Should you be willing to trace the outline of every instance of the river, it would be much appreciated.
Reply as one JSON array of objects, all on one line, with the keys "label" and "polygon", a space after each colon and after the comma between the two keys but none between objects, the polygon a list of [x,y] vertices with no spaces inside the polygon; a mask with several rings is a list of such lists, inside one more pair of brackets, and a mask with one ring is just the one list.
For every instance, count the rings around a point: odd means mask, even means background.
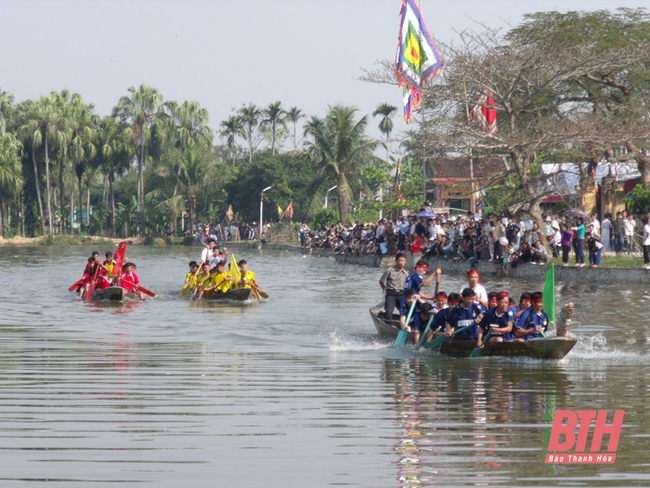
[{"label": "river", "polygon": [[[623,285],[587,283],[557,288],[559,302],[574,301],[577,309],[571,330],[581,341],[563,361],[540,361],[487,358],[456,360],[408,347],[400,349],[377,337],[367,309],[378,302],[380,269],[338,264],[332,259],[275,251],[238,250],[238,258],[246,258],[270,298],[267,302],[243,304],[197,303],[177,298],[190,259],[197,259],[200,248],[131,247],[127,255],[136,263],[143,284],[158,293],[156,298],[119,305],[80,302],[67,288],[79,278],[92,247],[0,247],[0,486],[17,486],[195,486],[303,487],[312,486],[412,487],[417,486],[650,486],[650,354],[650,296],[646,290]],[[610,410],[626,411],[615,465],[564,465],[544,463],[550,428],[555,410]],[[484,279],[487,290],[508,289],[514,294],[542,287],[521,281]],[[442,290],[458,291],[461,279],[444,276]]]}]

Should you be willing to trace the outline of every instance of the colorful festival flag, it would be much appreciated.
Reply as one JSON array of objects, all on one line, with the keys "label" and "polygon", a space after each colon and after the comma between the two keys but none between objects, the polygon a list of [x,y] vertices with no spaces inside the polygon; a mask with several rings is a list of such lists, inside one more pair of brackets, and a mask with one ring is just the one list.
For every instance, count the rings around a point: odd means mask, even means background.
[{"label": "colorful festival flag", "polygon": [[282,216],[283,212],[283,210],[279,204],[277,202],[276,204],[279,217],[280,216]]},{"label": "colorful festival flag", "polygon": [[397,81],[404,89],[404,118],[407,123],[411,120],[411,113],[419,104],[422,98],[421,88],[430,77],[435,77],[443,67],[443,61],[434,44],[431,36],[425,24],[420,11],[414,0],[402,0],[400,27],[396,60],[396,69],[395,73]]},{"label": "colorful festival flag", "polygon": [[[293,206],[293,202],[291,200],[290,202],[286,209],[280,214],[279,219],[280,221],[286,216],[292,219],[294,214]],[[278,208],[280,208],[279,206],[278,204]]]},{"label": "colorful festival flag", "polygon": [[229,205],[229,207],[225,215],[228,220],[228,221],[232,221],[234,217],[234,213],[232,207],[232,205]]},{"label": "colorful festival flag", "polygon": [[497,123],[497,113],[495,108],[495,104],[492,92],[486,89],[481,95],[477,103],[472,109],[472,113],[479,123],[488,134],[493,135],[498,132]]}]

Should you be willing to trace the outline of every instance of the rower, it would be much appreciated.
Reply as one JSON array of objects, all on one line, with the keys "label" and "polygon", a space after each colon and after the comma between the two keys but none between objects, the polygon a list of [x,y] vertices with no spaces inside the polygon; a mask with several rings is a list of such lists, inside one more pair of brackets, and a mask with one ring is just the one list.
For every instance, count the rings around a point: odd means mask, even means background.
[{"label": "rower", "polygon": [[118,273],[114,273],[114,268],[116,263],[113,257],[113,253],[109,251],[108,250],[105,254],[106,259],[103,263],[103,265],[106,269],[107,276],[110,280],[111,279],[118,275],[116,274]]},{"label": "rower", "polygon": [[472,289],[468,287],[461,292],[461,303],[452,309],[446,319],[446,334],[451,337],[455,330],[468,326],[470,327],[454,337],[458,339],[476,339],[478,335],[477,325],[481,320],[485,312],[485,308],[481,304],[476,302],[476,292]]},{"label": "rower", "polygon": [[[433,279],[440,276],[441,270],[438,268],[435,273],[432,273],[429,277],[425,278],[426,272],[429,270],[428,265],[424,260],[419,260],[416,264],[414,270],[410,273],[405,285],[405,289],[413,289],[416,294],[419,294],[421,299],[426,300],[433,300],[432,296],[425,295],[420,292],[421,288],[426,287],[433,281]],[[439,277],[438,282],[439,284]]]},{"label": "rower", "polygon": [[430,342],[436,333],[440,334],[445,332],[446,319],[448,314],[460,303],[460,295],[456,293],[450,293],[447,299],[447,305],[436,313],[433,320],[426,338],[426,342]]},{"label": "rower", "polygon": [[545,337],[545,333],[548,327],[549,322],[548,317],[543,308],[543,293],[538,291],[531,294],[531,306],[526,309],[517,323],[515,329],[517,340],[522,341],[537,338]]},{"label": "rower", "polygon": [[497,295],[499,295],[495,292],[489,292],[488,295],[488,311],[497,307]]},{"label": "rower", "polygon": [[136,266],[133,262],[128,262],[123,265],[123,274],[121,278],[121,286],[128,291],[135,293],[141,300],[145,300],[144,294],[137,287],[140,283],[139,278],[135,272]]},{"label": "rower", "polygon": [[[400,307],[400,329],[409,333],[414,332],[415,334],[415,339],[416,345],[419,341],[420,335],[419,327],[415,328],[420,324],[415,322],[415,316],[419,311],[419,304],[424,303],[419,300],[419,295],[417,295],[411,287],[405,291],[402,303]],[[412,305],[416,300],[415,311],[411,314],[409,313]],[[409,323],[406,322],[410,315]]]},{"label": "rower", "polygon": [[[414,316],[413,326],[415,343],[417,345],[419,344],[421,335],[426,327],[426,325],[434,314],[434,306],[430,303],[426,302],[422,303],[418,310],[413,314]],[[429,336],[428,332],[426,336]]]},{"label": "rower", "polygon": [[497,306],[487,311],[480,323],[478,330],[477,347],[483,349],[483,337],[490,332],[490,337],[487,343],[506,342],[514,338],[511,333],[513,329],[515,319],[514,314],[508,307],[509,303],[509,296],[507,292],[503,291],[497,294]]},{"label": "rower", "polygon": [[520,300],[518,306],[514,307],[515,319],[518,321],[526,310],[531,306],[531,294],[526,292],[520,295]]},{"label": "rower", "polygon": [[448,308],[447,300],[448,300],[447,294],[443,291],[439,291],[434,297],[435,304],[434,307],[434,314],[438,313],[441,310]]},{"label": "rower", "polygon": [[195,284],[193,290],[193,297],[198,298],[202,290],[206,287],[209,282],[210,278],[210,267],[209,262],[205,261],[201,264],[201,268],[199,272],[196,276]]},{"label": "rower", "polygon": [[251,288],[257,290],[261,289],[255,278],[255,275],[253,271],[248,269],[246,260],[241,260],[237,263],[240,269],[241,275],[240,287]]},{"label": "rower", "polygon": [[216,289],[217,293],[224,293],[228,291],[234,287],[234,279],[229,272],[225,270],[225,261],[221,261],[216,265],[217,273],[213,276],[212,281],[212,286]]}]

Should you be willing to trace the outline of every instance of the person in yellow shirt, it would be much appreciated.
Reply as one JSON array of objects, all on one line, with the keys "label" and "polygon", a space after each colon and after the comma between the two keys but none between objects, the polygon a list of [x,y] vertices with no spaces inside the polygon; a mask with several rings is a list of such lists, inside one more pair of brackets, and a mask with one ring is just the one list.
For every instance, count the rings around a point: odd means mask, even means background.
[{"label": "person in yellow shirt", "polygon": [[193,298],[199,298],[201,293],[210,283],[210,267],[209,262],[202,263],[200,272],[196,276],[196,283],[193,289]]},{"label": "person in yellow shirt", "polygon": [[103,262],[103,266],[106,268],[107,274],[107,278],[111,279],[116,277],[118,272],[114,272],[114,268],[116,263],[113,258],[113,253],[109,251],[105,253],[106,260]]},{"label": "person in yellow shirt", "polygon": [[211,271],[210,283],[200,292],[199,298],[203,297],[205,292],[207,298],[214,290],[217,293],[225,293],[233,288],[234,280],[229,272],[225,271],[225,263],[221,261]]},{"label": "person in yellow shirt", "polygon": [[239,284],[239,287],[251,288],[259,291],[260,287],[255,278],[254,272],[248,269],[246,260],[239,260],[238,264],[241,274],[241,280]]}]

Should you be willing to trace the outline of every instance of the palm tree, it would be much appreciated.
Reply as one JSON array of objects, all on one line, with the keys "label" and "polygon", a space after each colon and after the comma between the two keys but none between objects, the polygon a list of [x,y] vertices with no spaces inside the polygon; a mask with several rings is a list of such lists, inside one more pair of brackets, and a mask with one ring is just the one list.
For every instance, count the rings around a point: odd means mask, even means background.
[{"label": "palm tree", "polygon": [[11,93],[4,91],[0,91],[0,136],[6,132],[9,121],[11,118],[14,111],[14,97]]},{"label": "palm tree", "polygon": [[219,131],[219,135],[221,138],[226,140],[226,146],[229,152],[233,154],[232,162],[235,163],[234,150],[236,143],[236,138],[239,137],[245,138],[246,132],[243,124],[241,118],[235,115],[231,115],[225,120],[220,123],[221,130]]},{"label": "palm tree", "polygon": [[292,107],[286,112],[287,120],[293,123],[293,140],[294,150],[298,149],[297,148],[297,123],[300,119],[304,117],[304,115],[302,111],[296,107]]},{"label": "palm tree", "polygon": [[126,173],[134,156],[134,147],[131,143],[133,137],[131,127],[125,122],[119,122],[114,118],[109,116],[102,119],[100,123],[100,129],[96,133],[96,164],[107,177],[109,188],[108,194],[109,204],[109,220],[108,225],[109,235],[115,238],[116,220],[116,206],[114,188],[115,177]]},{"label": "palm tree", "polygon": [[263,122],[266,125],[271,127],[272,143],[272,155],[276,155],[276,137],[278,128],[286,128],[286,112],[282,109],[280,100],[270,104],[264,109],[263,113],[264,117]]},{"label": "palm tree", "polygon": [[[180,151],[182,157],[187,148],[197,144],[212,146],[213,136],[212,130],[208,126],[209,114],[207,110],[200,107],[199,103],[195,101],[190,102],[186,101],[180,105],[174,101],[170,101],[163,104],[167,110],[170,120],[173,125],[172,130],[175,137],[175,145]],[[178,192],[178,181],[174,189],[174,197]],[[179,164],[178,170],[180,175],[181,167]]]},{"label": "palm tree", "polygon": [[385,136],[386,154],[386,161],[388,164],[389,158],[389,150],[390,134],[393,129],[392,117],[397,110],[397,107],[386,103],[381,103],[373,113],[373,118],[380,114],[382,117],[379,123],[379,130]]},{"label": "palm tree", "polygon": [[316,194],[322,194],[328,184],[335,183],[337,187],[338,205],[342,223],[347,223],[348,208],[352,199],[352,187],[358,187],[362,185],[360,170],[373,161],[374,157],[372,151],[379,145],[379,141],[366,138],[365,131],[368,117],[363,117],[358,121],[353,120],[357,109],[351,107],[335,106],[328,108],[328,113],[325,119],[319,123],[317,119],[313,118],[305,131],[313,138],[307,144],[307,152],[309,156],[319,169],[318,190]]},{"label": "palm tree", "polygon": [[37,147],[43,146],[45,157],[46,181],[46,194],[48,217],[48,231],[49,235],[53,235],[53,225],[50,177],[49,152],[51,142],[56,144],[60,147],[64,147],[68,136],[68,131],[66,121],[60,108],[52,97],[42,96],[38,103],[26,105],[30,109],[26,116],[25,124],[19,128],[19,132],[28,133],[31,140],[32,152]]},{"label": "palm tree", "polygon": [[4,209],[5,203],[9,202],[17,196],[20,192],[23,184],[23,180],[21,160],[22,144],[10,133],[6,133],[0,136],[0,236],[5,237],[5,214]]},{"label": "palm tree", "polygon": [[162,95],[157,89],[141,84],[137,89],[131,86],[128,90],[131,95],[121,97],[113,111],[113,116],[130,123],[135,143],[139,150],[137,154],[138,170],[138,208],[140,216],[140,225],[139,229],[140,235],[144,235],[146,221],[144,199],[144,167],[146,155],[145,149],[150,138],[152,126],[161,114]]},{"label": "palm tree", "polygon": [[258,128],[261,111],[252,103],[247,106],[240,109],[238,113],[245,130],[246,137],[249,147],[249,162],[252,162],[252,157],[254,149],[253,133]]},{"label": "palm tree", "polygon": [[[79,94],[74,94],[67,105],[67,112],[70,135],[67,154],[71,161],[74,172],[78,180],[79,204],[78,224],[81,226],[83,222],[82,208],[83,196],[83,187],[82,182],[84,174],[88,169],[88,164],[96,158],[97,149],[95,145],[100,118],[94,112],[93,104],[85,105]],[[74,219],[74,184],[73,182],[70,197],[70,212],[71,232]],[[87,208],[87,219],[88,221],[90,208]]]}]

